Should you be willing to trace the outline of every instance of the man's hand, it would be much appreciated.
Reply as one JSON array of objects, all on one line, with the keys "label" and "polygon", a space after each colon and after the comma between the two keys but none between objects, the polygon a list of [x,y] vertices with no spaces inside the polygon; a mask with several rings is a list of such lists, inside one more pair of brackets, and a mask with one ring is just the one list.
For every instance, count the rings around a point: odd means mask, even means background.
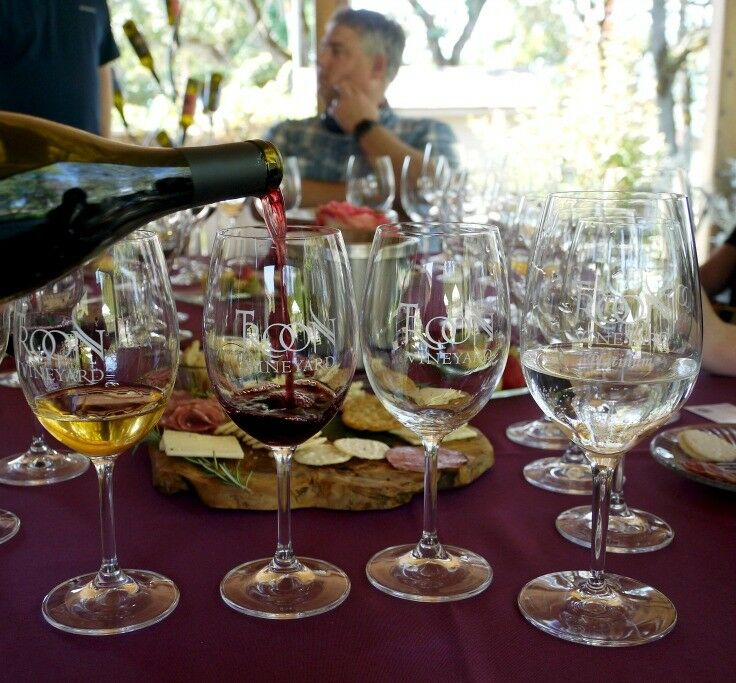
[{"label": "man's hand", "polygon": [[355,87],[352,83],[344,81],[333,86],[338,95],[330,104],[328,112],[346,133],[352,133],[356,125],[364,119],[378,120],[379,111],[377,107],[366,94]]}]

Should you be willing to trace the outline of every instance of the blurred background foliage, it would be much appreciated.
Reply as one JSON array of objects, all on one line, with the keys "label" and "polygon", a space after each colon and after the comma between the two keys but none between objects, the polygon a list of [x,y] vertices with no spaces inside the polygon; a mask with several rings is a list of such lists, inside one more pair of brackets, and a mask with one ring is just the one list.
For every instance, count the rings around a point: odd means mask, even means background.
[{"label": "blurred background foliage", "polygon": [[[451,117],[463,140],[470,140],[508,174],[545,175],[550,181],[595,182],[610,166],[637,167],[667,159],[689,168],[702,137],[708,62],[707,39],[712,13],[711,0],[420,0],[353,0],[350,5],[378,10],[394,16],[408,32],[405,62],[433,69],[480,67],[491,76],[503,73],[532,75],[539,91],[533,102],[496,111],[492,103],[483,111],[473,109]],[[165,0],[109,0],[114,29],[122,55],[116,66],[127,103],[126,115],[140,140],[149,142],[158,128],[166,128],[174,140],[184,85],[189,75],[206,81],[213,70],[225,75],[221,108],[211,120],[198,114],[190,137],[191,143],[259,136],[276,119],[313,115],[317,101],[295,85],[289,30],[296,10],[301,14],[302,47],[299,64],[314,64],[315,0],[302,0],[295,11],[291,0],[183,0],[179,48],[172,50],[172,28],[167,24]],[[140,65],[121,28],[124,21],[133,18],[148,42],[167,94],[163,95],[149,73]],[[427,115],[444,117],[449,104],[437,93],[438,112],[426,111]],[[169,64],[180,98],[172,102]],[[521,178],[519,184],[537,182],[530,178]],[[124,133],[116,119],[117,132]]]}]

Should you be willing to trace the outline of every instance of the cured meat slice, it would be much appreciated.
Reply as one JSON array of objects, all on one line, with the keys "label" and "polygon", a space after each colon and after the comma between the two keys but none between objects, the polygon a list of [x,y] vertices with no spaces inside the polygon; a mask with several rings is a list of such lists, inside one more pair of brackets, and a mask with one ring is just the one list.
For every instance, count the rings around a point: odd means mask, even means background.
[{"label": "cured meat slice", "polygon": [[194,398],[190,396],[185,400],[181,397],[172,397],[175,401],[170,400],[165,413],[161,420],[163,426],[174,430],[198,433],[213,433],[218,426],[224,424],[228,419],[218,402],[210,398]]},{"label": "cured meat slice", "polygon": [[[400,446],[389,449],[384,456],[392,466],[398,469],[416,472],[424,472],[424,450],[418,447],[404,446]],[[467,458],[462,452],[444,448],[440,448],[438,452],[438,469],[456,469],[467,462]]]}]

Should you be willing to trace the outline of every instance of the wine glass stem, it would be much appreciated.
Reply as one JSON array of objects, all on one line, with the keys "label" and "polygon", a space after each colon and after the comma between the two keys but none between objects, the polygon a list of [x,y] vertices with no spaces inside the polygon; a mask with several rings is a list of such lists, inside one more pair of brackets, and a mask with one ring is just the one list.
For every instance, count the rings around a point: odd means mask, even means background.
[{"label": "wine glass stem", "polygon": [[116,456],[109,456],[100,458],[95,458],[93,462],[98,476],[99,504],[101,531],[101,539],[102,561],[101,566],[94,580],[95,585],[102,587],[114,586],[125,582],[127,578],[119,566],[116,549],[112,479]]},{"label": "wine glass stem", "polygon": [[590,589],[599,591],[603,589],[605,585],[604,571],[605,565],[606,540],[607,536],[609,507],[613,474],[613,469],[609,466],[601,465],[594,463],[592,467],[593,473],[592,529],[591,550],[591,579],[587,582]]},{"label": "wine glass stem", "polygon": [[277,497],[278,501],[277,524],[277,548],[272,562],[275,568],[284,569],[296,567],[297,562],[293,552],[291,536],[290,495],[290,480],[292,456],[294,449],[290,447],[274,447],[272,451],[276,462],[277,478]]},{"label": "wine glass stem", "polygon": [[445,554],[437,536],[437,480],[438,476],[437,463],[437,457],[440,439],[429,439],[425,438],[423,442],[425,453],[423,526],[422,536],[414,551],[417,556],[425,558],[442,558]]},{"label": "wine glass stem", "polygon": [[624,457],[622,456],[617,465],[614,476],[612,489],[610,509],[612,515],[623,516],[629,514],[628,508],[624,498]]}]

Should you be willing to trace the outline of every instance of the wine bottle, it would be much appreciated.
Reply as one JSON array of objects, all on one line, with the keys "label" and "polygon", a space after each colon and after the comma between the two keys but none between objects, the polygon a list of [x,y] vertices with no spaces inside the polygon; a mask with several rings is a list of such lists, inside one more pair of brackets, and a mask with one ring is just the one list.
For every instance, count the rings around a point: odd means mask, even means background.
[{"label": "wine bottle", "polygon": [[222,85],[223,75],[218,72],[211,73],[207,92],[207,98],[205,103],[204,112],[210,114],[214,113],[218,110],[220,103],[221,83]]},{"label": "wine bottle", "polygon": [[0,271],[0,303],[34,290],[66,274],[133,230],[159,217],[182,209],[245,196],[262,196],[280,185],[283,171],[281,155],[271,143],[255,140],[213,146],[170,149],[138,146],[112,141],[67,126],[20,114],[0,111],[0,250],[5,264]]},{"label": "wine bottle", "polygon": [[123,25],[124,31],[141,63],[145,68],[149,69],[159,86],[163,89],[161,82],[156,72],[152,55],[148,46],[147,42],[144,37],[139,31],[133,20],[127,20]]},{"label": "wine bottle", "polygon": [[180,140],[180,144],[184,145],[188,128],[192,124],[196,110],[197,102],[199,94],[202,88],[202,82],[194,78],[189,78],[186,86],[180,119],[180,127],[181,133]]},{"label": "wine bottle", "polygon": [[161,147],[171,148],[175,147],[171,139],[166,130],[160,129],[156,134],[155,138],[158,143]]},{"label": "wine bottle", "polygon": [[118,111],[125,129],[129,134],[129,125],[126,119],[124,109],[125,102],[124,97],[117,75],[116,71],[112,68],[112,78],[113,100],[114,107]]},{"label": "wine bottle", "polygon": [[168,24],[172,27],[179,25],[181,10],[181,5],[180,0],[165,0],[166,4]]},{"label": "wine bottle", "polygon": [[168,24],[173,29],[173,38],[174,42],[177,46],[180,45],[179,29],[181,18],[181,5],[180,0],[165,0],[166,4]]}]

